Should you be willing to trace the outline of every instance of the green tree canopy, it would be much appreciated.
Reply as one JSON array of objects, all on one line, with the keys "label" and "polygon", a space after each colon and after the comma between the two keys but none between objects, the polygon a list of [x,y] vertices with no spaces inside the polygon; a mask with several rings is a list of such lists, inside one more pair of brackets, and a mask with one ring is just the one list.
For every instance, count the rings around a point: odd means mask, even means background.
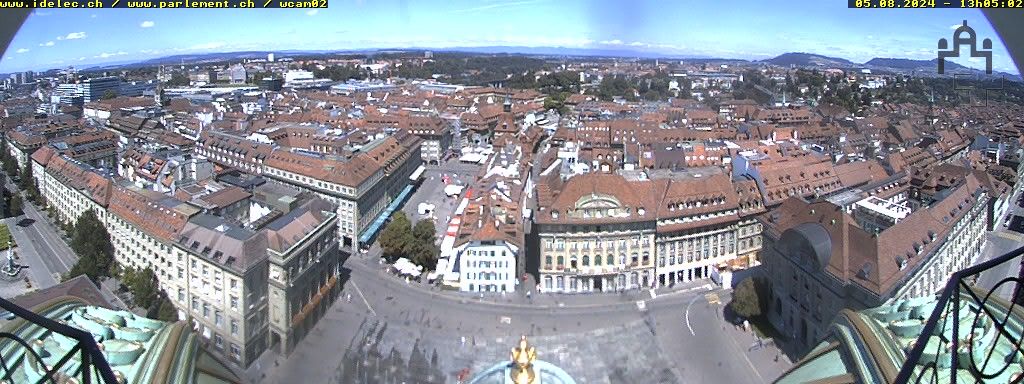
[{"label": "green tree canopy", "polygon": [[436,228],[433,220],[429,219],[423,219],[418,221],[413,229],[413,233],[416,239],[421,241],[433,243],[436,235]]},{"label": "green tree canopy", "polygon": [[21,196],[17,193],[12,193],[10,199],[8,209],[10,216],[19,216],[23,214],[23,202]]},{"label": "green tree canopy", "polygon": [[177,310],[166,297],[162,297],[159,301],[160,303],[156,318],[159,320],[173,322],[178,320],[178,314]]},{"label": "green tree canopy", "polygon": [[31,199],[35,200],[39,195],[39,193],[33,173],[32,162],[31,161],[27,161],[21,172],[19,183],[19,187],[21,190],[26,191]]},{"label": "green tree canopy", "polygon": [[382,248],[385,257],[389,262],[393,262],[404,255],[407,248],[414,238],[412,232],[411,223],[403,212],[399,211],[393,214],[390,221],[381,234],[379,238],[379,242]]},{"label": "green tree canopy", "polygon": [[174,71],[171,76],[171,77],[166,83],[166,85],[171,86],[187,86],[190,84],[190,80],[188,76],[180,71]]},{"label": "green tree canopy", "polygon": [[753,318],[761,316],[767,310],[767,304],[770,299],[770,289],[767,282],[762,279],[756,278],[747,278],[740,282],[733,292],[732,299],[730,306],[735,313],[745,318]]},{"label": "green tree canopy", "polygon": [[153,308],[160,304],[158,301],[160,298],[155,273],[149,268],[139,270],[134,270],[126,269],[124,282],[129,288],[133,296],[135,304],[144,308]]},{"label": "green tree canopy", "polygon": [[413,241],[407,247],[407,253],[410,259],[414,264],[422,266],[427,270],[433,270],[436,266],[438,256],[440,252],[439,247],[435,244],[436,228],[432,219],[422,219],[416,223],[413,229]]},{"label": "green tree canopy", "polygon": [[110,236],[103,224],[92,210],[86,210],[78,219],[74,227],[71,245],[72,250],[78,255],[79,259],[69,273],[69,277],[85,274],[95,281],[102,277],[110,277],[113,263],[113,246],[110,240]]}]

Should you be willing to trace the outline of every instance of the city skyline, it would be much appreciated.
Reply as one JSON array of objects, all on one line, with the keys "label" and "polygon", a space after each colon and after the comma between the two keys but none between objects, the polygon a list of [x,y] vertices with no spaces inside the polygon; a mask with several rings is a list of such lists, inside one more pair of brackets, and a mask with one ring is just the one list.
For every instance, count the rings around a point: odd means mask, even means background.
[{"label": "city skyline", "polygon": [[[333,2],[328,9],[192,10],[185,9],[37,10],[27,19],[0,62],[0,72],[6,72],[139,61],[178,54],[246,51],[323,50],[353,50],[383,48],[447,49],[492,46],[630,50],[668,56],[712,57],[757,60],[789,52],[807,52],[862,62],[878,57],[934,60],[938,38],[948,37],[964,19],[977,31],[979,38],[993,39],[993,70],[1014,74],[1018,73],[1002,42],[978,9],[881,10],[848,9],[842,4],[825,5],[808,1],[782,8],[773,3],[747,2],[724,11],[709,3],[688,4],[674,12],[651,0],[636,3],[533,0],[515,1],[379,2],[352,1]],[[984,68],[984,62],[974,57],[951,60],[973,68]]]}]

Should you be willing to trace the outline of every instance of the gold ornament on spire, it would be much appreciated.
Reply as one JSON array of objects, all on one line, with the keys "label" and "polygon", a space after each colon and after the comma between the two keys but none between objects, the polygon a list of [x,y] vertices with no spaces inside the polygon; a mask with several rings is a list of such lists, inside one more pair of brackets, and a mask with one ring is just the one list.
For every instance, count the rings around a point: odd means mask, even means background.
[{"label": "gold ornament on spire", "polygon": [[513,383],[518,384],[537,384],[536,376],[533,369],[532,364],[536,357],[536,351],[534,347],[530,346],[525,335],[522,335],[517,347],[512,349],[511,358],[514,365],[510,373]]}]

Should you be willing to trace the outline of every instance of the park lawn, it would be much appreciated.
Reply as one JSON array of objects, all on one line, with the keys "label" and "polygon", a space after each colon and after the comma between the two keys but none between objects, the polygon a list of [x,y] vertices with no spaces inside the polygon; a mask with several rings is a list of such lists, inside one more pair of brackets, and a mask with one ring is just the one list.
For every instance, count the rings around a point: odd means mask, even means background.
[{"label": "park lawn", "polygon": [[8,226],[5,224],[0,224],[0,250],[7,250],[8,246],[8,242],[10,242],[12,246],[16,246],[16,244],[10,233]]}]

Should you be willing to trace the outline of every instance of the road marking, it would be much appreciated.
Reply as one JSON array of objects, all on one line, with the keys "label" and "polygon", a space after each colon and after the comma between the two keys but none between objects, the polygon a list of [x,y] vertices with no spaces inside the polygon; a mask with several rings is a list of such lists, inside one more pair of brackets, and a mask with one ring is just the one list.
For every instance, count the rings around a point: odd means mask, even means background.
[{"label": "road marking", "polygon": [[355,281],[351,281],[351,282],[357,293],[360,297],[369,310],[370,310],[374,317],[378,316],[377,315],[364,296],[359,288],[356,284]]},{"label": "road marking", "polygon": [[691,306],[695,303],[700,296],[694,296],[688,304],[686,308],[684,316],[687,327],[691,334],[691,335],[695,335],[695,333],[691,325],[688,314]]},{"label": "road marking", "polygon": [[720,300],[718,295],[715,293],[710,293],[705,295],[706,301],[710,304],[716,304],[714,305],[720,304]]},{"label": "road marking", "polygon": [[507,316],[503,316],[499,319],[502,324],[506,324],[510,325],[511,323],[511,318]]}]

